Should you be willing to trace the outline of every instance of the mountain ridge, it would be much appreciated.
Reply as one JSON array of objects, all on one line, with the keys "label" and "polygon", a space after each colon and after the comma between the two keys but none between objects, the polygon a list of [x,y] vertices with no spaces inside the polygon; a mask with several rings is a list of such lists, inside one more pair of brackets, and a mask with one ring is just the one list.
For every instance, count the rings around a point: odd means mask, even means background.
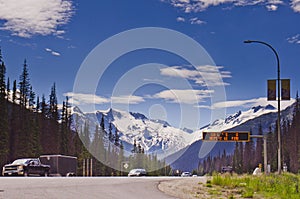
[{"label": "mountain ridge", "polygon": [[[134,112],[128,112],[115,109],[100,110],[90,113],[84,113],[77,107],[72,108],[72,115],[78,118],[73,120],[79,122],[79,126],[83,125],[85,121],[89,121],[90,125],[90,138],[93,139],[93,133],[95,130],[96,125],[100,124],[102,118],[104,116],[106,132],[109,128],[109,123],[111,123],[114,129],[118,129],[120,136],[120,140],[126,145],[125,150],[129,150],[132,148],[134,141],[140,144],[144,148],[146,153],[156,153],[160,157],[165,157],[184,149],[196,142],[202,139],[202,131],[222,131],[230,129],[240,129],[242,124],[266,114],[273,113],[277,111],[275,107],[269,104],[262,106],[261,105],[253,107],[245,111],[239,111],[230,115],[224,119],[219,119],[193,132],[186,128],[181,129],[171,126],[167,121],[150,119],[143,114]],[[73,127],[77,125],[74,123]]]}]

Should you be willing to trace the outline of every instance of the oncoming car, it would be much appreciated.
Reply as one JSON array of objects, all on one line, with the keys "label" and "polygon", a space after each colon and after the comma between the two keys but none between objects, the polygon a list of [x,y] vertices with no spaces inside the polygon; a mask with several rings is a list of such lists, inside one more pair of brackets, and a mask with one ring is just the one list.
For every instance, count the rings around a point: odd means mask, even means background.
[{"label": "oncoming car", "polygon": [[181,177],[189,177],[193,175],[189,172],[183,172],[181,175]]},{"label": "oncoming car", "polygon": [[144,169],[132,169],[129,173],[128,175],[129,177],[134,176],[146,176],[146,170]]}]

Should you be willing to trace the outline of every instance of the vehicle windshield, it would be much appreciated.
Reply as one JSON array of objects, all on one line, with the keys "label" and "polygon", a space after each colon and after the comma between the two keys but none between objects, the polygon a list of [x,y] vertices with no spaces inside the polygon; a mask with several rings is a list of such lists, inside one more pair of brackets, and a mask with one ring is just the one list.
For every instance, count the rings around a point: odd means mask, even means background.
[{"label": "vehicle windshield", "polygon": [[14,165],[23,164],[28,164],[30,160],[33,160],[31,159],[19,159],[15,160],[12,164]]}]

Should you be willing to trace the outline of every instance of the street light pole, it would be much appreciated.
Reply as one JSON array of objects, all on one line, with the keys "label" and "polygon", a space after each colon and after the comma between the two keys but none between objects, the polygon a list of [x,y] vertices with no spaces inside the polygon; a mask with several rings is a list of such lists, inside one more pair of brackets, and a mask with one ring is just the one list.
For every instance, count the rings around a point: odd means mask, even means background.
[{"label": "street light pole", "polygon": [[280,97],[281,99],[280,92],[280,65],[278,53],[276,51],[271,45],[265,42],[253,40],[247,40],[243,42],[246,43],[259,43],[268,46],[274,53],[276,57],[277,63],[277,75],[278,93],[278,111],[277,120],[278,138],[278,173],[281,174],[281,139],[280,122]]}]

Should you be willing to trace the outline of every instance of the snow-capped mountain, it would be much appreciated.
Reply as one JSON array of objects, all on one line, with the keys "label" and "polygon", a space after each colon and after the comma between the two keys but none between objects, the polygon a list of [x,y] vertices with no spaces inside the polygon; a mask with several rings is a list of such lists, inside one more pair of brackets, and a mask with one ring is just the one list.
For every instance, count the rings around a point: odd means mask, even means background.
[{"label": "snow-capped mountain", "polygon": [[[105,111],[97,111],[90,113],[84,113],[77,107],[73,107],[72,111],[73,117],[73,123],[72,128],[78,130],[82,129],[85,123],[88,121],[90,133],[90,137],[92,140],[96,125],[100,124],[102,117],[104,117],[106,133],[109,131],[109,124],[112,124],[113,131],[118,128],[120,139],[124,145],[126,150],[130,152],[133,146],[134,140],[148,153],[155,153],[164,157],[180,150],[187,148],[197,141],[202,139],[202,131],[214,131],[237,130],[247,131],[252,130],[253,134],[256,134],[258,129],[259,123],[261,123],[266,133],[269,127],[275,124],[277,118],[276,116],[277,109],[271,105],[267,105],[265,106],[257,106],[245,111],[238,111],[237,113],[230,115],[224,119],[219,119],[208,125],[194,132],[188,129],[180,129],[173,127],[165,121],[149,119],[145,115],[138,113],[127,112],[114,109],[110,109]],[[284,111],[282,111],[282,118],[292,118],[292,106],[290,106]]]},{"label": "snow-capped mountain", "polygon": [[[263,133],[269,133],[270,129],[270,126],[273,130],[275,128],[277,119],[277,110],[272,106],[266,105],[268,106],[260,106],[254,107],[249,110],[243,112],[239,111],[223,120],[218,120],[200,130],[195,133],[202,137],[202,131],[212,131],[216,129],[220,131],[251,131],[252,134],[258,134],[259,130],[259,126],[261,125]],[[189,171],[197,168],[198,164],[202,159],[199,155],[200,150],[203,145],[201,138],[190,145],[183,149],[171,155],[166,158],[167,162],[170,163],[173,169],[183,169]],[[235,143],[231,142],[217,142],[208,154],[213,157],[221,152],[225,149],[228,155],[229,154],[233,153]],[[281,111],[281,121],[286,120],[291,121],[294,111],[295,104],[292,104],[285,109]]]},{"label": "snow-capped mountain", "polygon": [[111,123],[114,129],[117,129],[119,133],[120,139],[123,143],[128,144],[132,146],[135,139],[137,144],[140,144],[143,149],[148,153],[154,153],[165,156],[173,153],[191,144],[192,140],[192,135],[183,130],[173,127],[165,121],[159,120],[148,119],[145,115],[138,113],[127,112],[114,109],[110,109],[105,111],[97,111],[93,113],[83,113],[78,107],[74,107],[72,113],[73,111],[73,118],[74,124],[71,126],[75,129],[78,129],[80,125],[82,129],[82,127],[87,120],[89,124],[90,135],[91,140],[93,136],[93,132],[95,132],[95,127],[100,124],[102,117],[104,117],[106,131],[108,132],[109,124]]},{"label": "snow-capped mountain", "polygon": [[[234,114],[230,115],[224,119],[220,119],[216,120],[211,124],[206,126],[195,132],[193,132],[199,136],[196,136],[197,137],[202,140],[202,132],[205,131],[223,131],[228,130],[241,125],[248,121],[253,120],[251,119],[257,118],[263,115],[271,113],[275,113],[277,112],[277,108],[269,104],[265,106],[258,105],[260,106],[257,106],[251,108],[251,109],[244,111],[239,111]],[[288,117],[291,118],[292,115],[288,111],[289,115]],[[290,105],[287,109],[288,109],[292,108],[291,107]],[[277,117],[273,118],[276,119],[276,118]],[[248,130],[250,129],[245,129]]]}]

